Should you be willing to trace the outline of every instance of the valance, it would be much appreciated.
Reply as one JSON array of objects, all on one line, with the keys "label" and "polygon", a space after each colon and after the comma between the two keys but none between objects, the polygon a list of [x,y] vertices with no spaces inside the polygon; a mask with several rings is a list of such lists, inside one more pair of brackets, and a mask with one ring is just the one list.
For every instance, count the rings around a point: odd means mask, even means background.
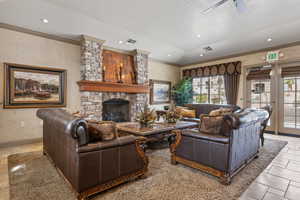
[{"label": "valance", "polygon": [[228,75],[235,74],[241,74],[241,62],[239,61],[235,62],[233,62],[220,64],[216,65],[201,67],[194,68],[190,69],[183,70],[183,77],[185,78],[190,77],[194,78],[195,77],[205,77],[210,76],[221,75],[230,74]]},{"label": "valance", "polygon": [[271,79],[270,72],[271,74],[272,69],[264,69],[260,70],[256,70],[250,71],[248,75],[247,76],[247,80],[258,80],[267,79]]},{"label": "valance", "polygon": [[295,66],[297,67],[286,67],[282,68],[281,76],[284,77],[300,76],[300,66]]}]

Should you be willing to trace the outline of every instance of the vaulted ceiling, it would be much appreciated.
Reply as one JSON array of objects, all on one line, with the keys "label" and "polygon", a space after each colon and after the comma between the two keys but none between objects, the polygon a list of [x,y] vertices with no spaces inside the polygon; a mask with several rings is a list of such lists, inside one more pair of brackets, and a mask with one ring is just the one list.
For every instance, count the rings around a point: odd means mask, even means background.
[{"label": "vaulted ceiling", "polygon": [[[293,42],[300,41],[300,0],[245,0],[247,7],[246,12],[238,12],[231,0],[219,7],[205,14],[201,12],[219,0],[98,0],[0,0],[0,22],[28,28],[33,30],[75,39],[81,34],[85,34],[106,40],[106,46],[128,50],[137,48],[150,51],[153,58],[172,63],[182,65],[214,59],[220,57],[276,46]],[[130,38],[137,40],[135,45],[118,42],[125,41]],[[202,49],[207,46],[213,47],[213,51],[207,53]],[[40,19],[47,19],[50,23],[43,23]],[[271,43],[266,40],[272,38]]]}]

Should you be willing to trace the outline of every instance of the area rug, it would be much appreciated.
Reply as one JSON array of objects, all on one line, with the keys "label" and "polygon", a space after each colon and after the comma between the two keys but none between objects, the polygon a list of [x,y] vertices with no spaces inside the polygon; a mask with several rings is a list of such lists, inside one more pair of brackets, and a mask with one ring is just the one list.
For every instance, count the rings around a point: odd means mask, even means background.
[{"label": "area rug", "polygon": [[[259,158],[252,162],[237,175],[234,177],[231,185],[227,186],[220,184],[216,178],[191,168],[179,164],[175,165],[170,165],[170,154],[168,149],[146,151],[150,162],[147,178],[129,182],[116,187],[93,197],[96,200],[232,200],[236,199],[246,190],[249,185],[268,165],[288,142],[266,139],[265,146],[261,149]],[[33,152],[31,153],[16,154],[8,157],[10,196],[11,200],[72,200],[76,199],[74,194],[69,187],[69,186],[59,174],[46,157],[40,152]]]}]

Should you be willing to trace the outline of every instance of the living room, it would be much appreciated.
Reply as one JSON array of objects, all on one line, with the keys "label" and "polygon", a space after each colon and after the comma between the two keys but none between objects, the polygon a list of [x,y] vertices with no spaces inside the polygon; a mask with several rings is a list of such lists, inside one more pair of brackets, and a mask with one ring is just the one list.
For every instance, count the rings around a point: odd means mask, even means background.
[{"label": "living room", "polygon": [[143,1],[123,2],[115,1],[88,1],[30,0],[22,2],[15,0],[2,0],[0,4],[0,72],[0,134],[0,199],[146,199],[193,199],[206,200],[219,199],[272,200],[280,199],[296,200],[300,194],[300,114],[300,60],[299,15],[300,3],[294,0],[282,1],[235,0]]}]

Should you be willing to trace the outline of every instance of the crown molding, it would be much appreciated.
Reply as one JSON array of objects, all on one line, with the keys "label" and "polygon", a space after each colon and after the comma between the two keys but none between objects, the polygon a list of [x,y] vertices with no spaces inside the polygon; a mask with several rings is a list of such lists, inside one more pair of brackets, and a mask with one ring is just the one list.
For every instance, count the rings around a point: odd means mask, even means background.
[{"label": "crown molding", "polygon": [[102,44],[106,43],[105,42],[105,40],[102,40],[91,36],[85,35],[81,35],[81,40],[87,40],[92,41]]},{"label": "crown molding", "polygon": [[58,41],[72,44],[76,45],[80,45],[80,41],[78,40],[69,39],[64,37],[62,37],[55,35],[41,32],[37,31],[35,31],[25,28],[8,24],[2,23],[0,23],[0,28],[1,28],[5,29],[19,32],[29,34],[36,36],[37,36],[49,39]]}]

